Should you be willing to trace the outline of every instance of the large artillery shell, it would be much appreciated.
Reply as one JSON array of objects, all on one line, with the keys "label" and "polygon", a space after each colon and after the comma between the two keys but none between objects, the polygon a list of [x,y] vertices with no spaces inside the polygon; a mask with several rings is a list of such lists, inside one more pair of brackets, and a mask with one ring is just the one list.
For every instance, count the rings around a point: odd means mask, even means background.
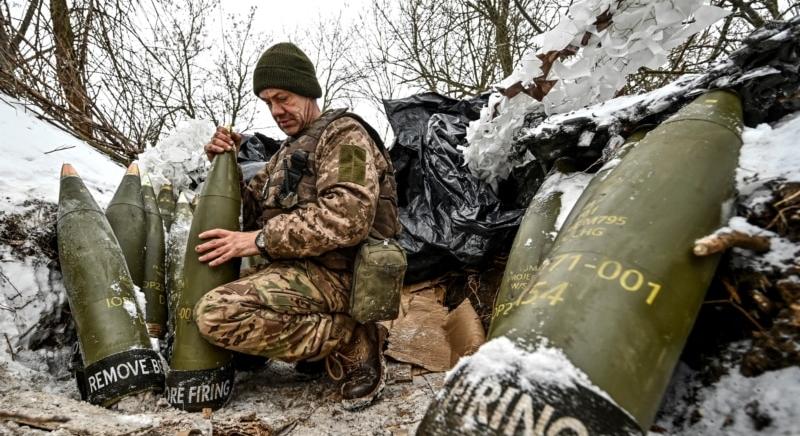
[{"label": "large artillery shell", "polygon": [[147,231],[138,164],[130,165],[106,210],[106,216],[123,252],[129,272],[134,284],[141,288],[144,280],[144,268],[145,247],[147,236]]},{"label": "large artillery shell", "polygon": [[588,201],[594,197],[598,187],[608,176],[619,163],[655,126],[651,124],[646,124],[638,127],[630,134],[624,143],[619,146],[616,150],[613,150],[611,155],[603,166],[595,173],[590,182],[586,187],[579,198],[575,203],[565,221],[566,227],[570,225],[581,212]]},{"label": "large artillery shell", "polygon": [[233,151],[219,155],[215,158],[199,199],[190,230],[184,263],[184,288],[179,298],[175,316],[176,334],[170,363],[171,370],[167,377],[167,399],[173,406],[190,411],[198,411],[207,408],[216,409],[223,406],[228,399],[233,387],[233,369],[231,365],[232,353],[210,344],[201,336],[193,319],[193,313],[196,303],[205,293],[218,286],[236,280],[239,272],[239,258],[213,268],[200,262],[194,248],[203,242],[199,237],[201,232],[217,228],[239,231],[240,197],[238,172]]},{"label": "large artillery shell", "polygon": [[168,320],[168,343],[172,343],[174,338],[175,328],[175,315],[179,297],[183,292],[185,280],[184,279],[184,262],[189,232],[192,221],[192,211],[187,200],[183,192],[179,197],[175,210],[174,221],[172,225],[168,240],[167,256],[168,262],[168,284],[167,289],[169,313]]},{"label": "large artillery shell", "polygon": [[172,186],[170,183],[165,183],[160,188],[157,199],[159,209],[166,233],[169,232],[173,223],[176,206],[176,201]]},{"label": "large artillery shell", "polygon": [[627,435],[647,433],[716,267],[719,257],[699,258],[692,256],[692,241],[715,230],[726,221],[741,140],[741,100],[729,91],[714,91],[699,98],[648,134],[596,187],[579,212],[566,223],[533,283],[515,301],[512,307],[493,318],[490,339],[508,338],[522,351],[533,353],[543,344],[563,351],[565,358],[585,375],[586,383],[559,384],[537,372],[494,355],[498,363],[487,372],[476,365],[465,364],[449,380],[444,393],[433,402],[421,426],[418,434],[558,434],[568,428],[575,434]]},{"label": "large artillery shell", "polygon": [[142,197],[144,206],[147,235],[145,250],[145,263],[144,277],[142,289],[145,295],[146,305],[146,320],[148,332],[151,337],[162,338],[166,332],[167,306],[165,291],[165,246],[164,229],[158,207],[155,193],[149,178],[145,176],[142,186]]},{"label": "large artillery shell", "polygon": [[57,227],[60,264],[71,310],[77,329],[84,368],[84,378],[78,382],[85,386],[88,401],[107,407],[126,395],[147,390],[162,390],[164,376],[158,353],[152,349],[145,326],[143,313],[137,302],[133,284],[120,247],[106,218],[73,168],[65,163],[61,176]]},{"label": "large artillery shell", "polygon": [[558,186],[563,183],[570,183],[574,177],[586,176],[582,174],[576,174],[572,177],[558,170],[549,175],[537,193],[531,201],[516,234],[497,296],[495,300],[493,314],[496,315],[512,307],[519,294],[526,290],[535,276],[539,266],[551,248],[556,236],[556,222],[562,208],[562,189]]}]

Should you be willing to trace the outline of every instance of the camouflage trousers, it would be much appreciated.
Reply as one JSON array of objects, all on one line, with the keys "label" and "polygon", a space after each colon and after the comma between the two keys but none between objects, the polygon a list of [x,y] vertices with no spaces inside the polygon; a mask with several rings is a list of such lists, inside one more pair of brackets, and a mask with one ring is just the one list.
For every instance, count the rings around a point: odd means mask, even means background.
[{"label": "camouflage trousers", "polygon": [[195,319],[200,332],[209,342],[224,348],[248,354],[263,356],[290,362],[301,360],[317,360],[323,358],[340,345],[349,341],[356,322],[347,315],[351,274],[333,272],[309,260],[275,261],[252,275],[214,289],[205,294],[195,307]]}]

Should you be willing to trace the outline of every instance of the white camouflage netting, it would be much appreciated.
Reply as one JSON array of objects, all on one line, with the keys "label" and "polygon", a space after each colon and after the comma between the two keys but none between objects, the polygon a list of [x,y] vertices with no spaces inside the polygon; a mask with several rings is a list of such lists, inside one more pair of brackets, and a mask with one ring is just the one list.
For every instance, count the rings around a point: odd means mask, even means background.
[{"label": "white camouflage netting", "polygon": [[[612,98],[616,92],[624,86],[627,76],[642,67],[657,68],[666,62],[669,51],[683,43],[692,35],[718,21],[731,12],[708,4],[707,0],[652,0],[648,1],[582,0],[572,5],[568,13],[555,28],[537,37],[534,43],[537,48],[526,53],[513,73],[495,86],[499,91],[520,83],[527,87],[535,78],[542,76],[542,61],[536,54],[562,50],[570,46],[581,47],[577,54],[553,63],[548,79],[558,80],[541,103],[523,92],[509,99],[498,92],[492,94],[479,119],[470,124],[467,133],[469,146],[464,149],[465,160],[472,173],[495,186],[499,181],[507,178],[513,168],[530,162],[534,157],[528,153],[521,157],[512,147],[513,136],[522,125],[526,114],[543,110],[547,115],[566,112]],[[608,11],[614,18],[609,27],[599,31],[595,24],[598,16]],[[586,34],[591,35],[584,47],[581,43]]]}]

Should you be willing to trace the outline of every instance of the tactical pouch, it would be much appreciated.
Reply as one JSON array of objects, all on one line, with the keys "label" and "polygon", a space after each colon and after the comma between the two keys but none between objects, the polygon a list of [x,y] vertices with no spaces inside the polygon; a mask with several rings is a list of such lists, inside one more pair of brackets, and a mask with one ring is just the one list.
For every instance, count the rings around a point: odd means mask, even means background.
[{"label": "tactical pouch", "polygon": [[394,319],[398,316],[402,284],[407,265],[406,255],[402,247],[392,239],[381,240],[370,238],[360,246],[356,256],[350,300],[349,314],[357,321],[361,323]]}]

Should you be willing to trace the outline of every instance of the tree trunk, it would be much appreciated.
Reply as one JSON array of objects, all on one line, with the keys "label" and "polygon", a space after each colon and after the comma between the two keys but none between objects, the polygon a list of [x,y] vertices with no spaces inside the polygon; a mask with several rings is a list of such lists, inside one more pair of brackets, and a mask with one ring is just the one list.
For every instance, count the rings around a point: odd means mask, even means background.
[{"label": "tree trunk", "polygon": [[31,0],[28,5],[24,17],[15,30],[10,16],[5,16],[4,12],[8,10],[0,10],[0,83],[5,92],[16,96],[14,72],[18,68],[19,56],[19,46],[30,24],[35,12],[39,9],[40,0]]},{"label": "tree trunk", "polygon": [[[0,83],[5,85],[5,77],[10,76],[12,69],[10,42],[9,36],[6,30],[7,20],[2,9],[0,9]],[[7,86],[3,86],[4,90]]]},{"label": "tree trunk", "polygon": [[90,106],[82,76],[83,66],[78,64],[74,43],[75,41],[66,0],[50,0],[50,10],[55,44],[56,66],[56,71],[59,84],[69,107],[69,114],[71,123],[74,129],[88,139],[92,139],[91,117]]},{"label": "tree trunk", "polygon": [[498,6],[497,14],[495,15],[496,19],[494,20],[496,45],[498,58],[504,77],[510,75],[513,71],[514,66],[511,48],[511,42],[509,32],[508,24],[510,0],[500,0]]}]

